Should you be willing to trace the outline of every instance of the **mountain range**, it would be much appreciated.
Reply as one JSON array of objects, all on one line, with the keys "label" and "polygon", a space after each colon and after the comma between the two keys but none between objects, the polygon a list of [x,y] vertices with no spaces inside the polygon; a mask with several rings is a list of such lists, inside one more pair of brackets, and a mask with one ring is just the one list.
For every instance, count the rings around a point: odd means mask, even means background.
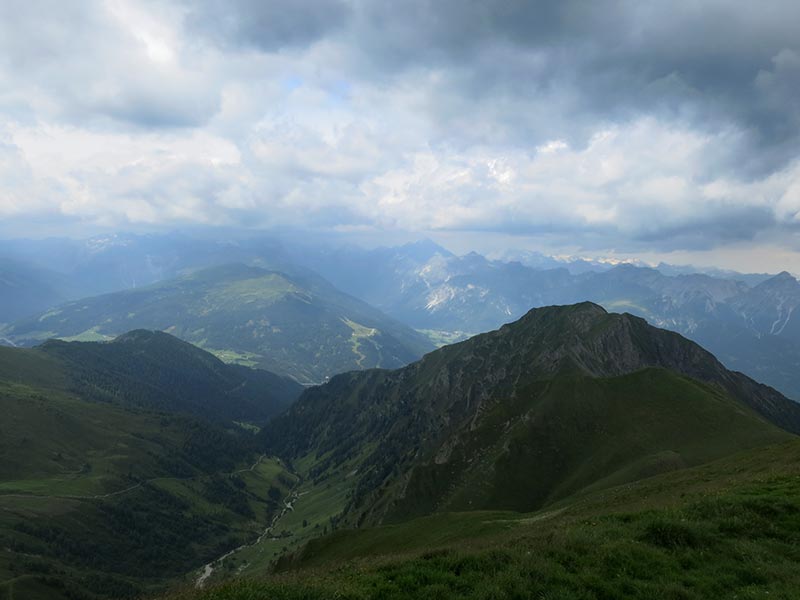
[{"label": "mountain range", "polygon": [[[523,315],[532,307],[590,301],[603,305],[609,310],[625,310],[647,319],[651,324],[677,331],[708,348],[728,366],[776,387],[792,398],[800,399],[800,336],[795,308],[800,304],[800,283],[786,271],[775,276],[738,274],[712,270],[713,275],[664,265],[657,269],[633,264],[604,265],[595,269],[571,269],[554,261],[536,261],[537,269],[515,261],[489,260],[475,252],[460,257],[429,241],[399,247],[368,250],[350,247],[324,252],[296,252],[291,258],[324,274],[330,281],[412,327],[429,332],[434,340],[453,341],[496,328]],[[356,277],[361,271],[375,274],[368,278]],[[358,265],[355,270],[340,267],[352,264]]]},{"label": "mountain range", "polygon": [[88,340],[108,339],[135,328],[163,330],[215,353],[226,360],[259,367],[290,376],[303,383],[315,383],[339,372],[370,367],[394,367],[407,364],[433,347],[427,338],[360,301],[339,291],[320,278],[293,275],[240,264],[232,264],[208,268],[148,286],[70,302],[5,328],[0,335],[17,345],[33,345],[49,338]]},{"label": "mountain range", "polygon": [[[800,406],[771,388],[725,368],[712,354],[677,333],[656,328],[634,315],[610,313],[595,303],[537,308],[501,328],[434,351],[404,368],[351,371],[300,393],[300,386],[284,377],[224,363],[207,352],[161,331],[133,330],[107,342],[47,341],[34,348],[0,348],[0,401],[5,418],[0,426],[0,590],[5,596],[56,600],[136,597],[172,583],[212,584],[207,591],[178,592],[182,598],[284,598],[374,597],[379,591],[349,592],[391,571],[358,571],[347,584],[326,574],[309,589],[307,567],[342,572],[342,556],[366,560],[374,547],[416,574],[419,561],[441,556],[398,588],[390,582],[381,595],[392,598],[434,594],[446,598],[464,595],[450,569],[473,573],[468,590],[483,590],[481,580],[506,589],[479,546],[498,543],[511,565],[525,560],[525,544],[502,538],[512,529],[547,536],[583,521],[561,520],[561,512],[608,524],[609,496],[629,495],[618,504],[633,512],[622,531],[603,533],[613,540],[633,534],[666,556],[711,534],[686,529],[693,516],[659,522],[635,512],[643,500],[659,511],[686,500],[665,477],[681,482],[685,493],[707,488],[716,461],[722,461],[730,489],[748,480],[750,499],[774,494],[772,519],[800,513],[800,489],[759,476],[757,456],[770,456],[786,481],[794,481],[790,465],[800,427]],[[763,537],[762,524],[741,533],[742,519],[762,518],[738,499],[739,521],[726,524],[706,507],[703,519],[727,528],[723,538],[739,540],[736,555],[783,565],[787,549]],[[744,589],[727,575],[735,556],[723,547],[696,567],[705,586],[712,568],[723,574],[721,593]],[[436,553],[457,543],[477,544],[462,559]],[[262,578],[276,568],[290,569],[281,589]],[[574,545],[551,540],[568,561],[582,560]],[[219,588],[213,584],[233,577],[246,578]],[[570,580],[577,590],[586,590],[586,582]],[[794,531],[789,523],[780,525],[781,535]]]},{"label": "mountain range", "polygon": [[[793,398],[800,398],[800,336],[793,309],[800,303],[800,285],[792,275],[743,274],[715,269],[697,269],[662,264],[653,269],[643,264],[596,260],[555,258],[532,252],[508,252],[498,261],[473,253],[457,256],[428,239],[398,247],[366,249],[305,239],[252,237],[232,234],[226,238],[166,234],[141,236],[118,234],[82,240],[17,240],[0,244],[7,275],[0,280],[8,292],[0,297],[0,321],[21,326],[20,336],[0,330],[0,343],[36,343],[41,335],[93,335],[90,329],[102,325],[85,318],[84,329],[69,327],[69,334],[56,327],[49,332],[19,318],[38,317],[67,299],[80,299],[100,293],[139,288],[186,276],[208,267],[239,263],[281,273],[301,288],[326,288],[320,295],[352,295],[407,326],[421,331],[436,344],[451,343],[521,317],[532,307],[593,301],[611,310],[625,310],[645,318],[652,324],[682,333],[711,350],[727,366],[770,384]],[[330,351],[308,352],[275,358],[270,350],[248,343],[244,352],[224,339],[209,347],[225,358],[290,374],[305,382],[318,382],[333,373],[362,366],[400,366],[431,348],[407,331],[393,334],[410,352],[395,347],[388,352],[398,359],[381,362],[372,344],[365,344],[367,358],[334,342],[340,357],[317,369],[312,362]],[[105,335],[117,335],[132,327],[157,328],[179,325],[176,318],[167,323],[154,319],[107,330]],[[354,342],[370,329],[386,329],[342,315],[367,328],[336,332],[339,342],[350,335]],[[296,340],[305,339],[303,320],[285,323],[289,331],[298,328]],[[171,330],[195,343],[203,343],[203,337],[180,333],[180,328]]]},{"label": "mountain range", "polygon": [[484,598],[488,597],[641,598],[745,597],[752,593],[790,598],[798,582],[793,548],[800,529],[799,453],[800,407],[775,390],[729,370],[700,346],[676,333],[653,327],[634,315],[610,313],[589,302],[531,310],[516,322],[435,351],[403,369],[355,372],[336,376],[329,383],[305,391],[286,413],[271,421],[258,436],[269,452],[277,452],[299,478],[291,511],[279,520],[281,539],[267,540],[214,563],[221,585],[166,596],[171,600],[244,600],[250,598]]},{"label": "mountain range", "polygon": [[528,512],[583,490],[624,483],[663,471],[705,462],[743,449],[789,438],[778,427],[800,434],[800,406],[773,389],[724,368],[710,353],[678,334],[658,329],[629,314],[610,314],[597,304],[583,304],[535,309],[514,323],[429,354],[420,361],[397,371],[376,370],[338,375],[329,384],[306,391],[290,409],[261,432],[272,451],[288,460],[305,464],[312,460],[314,473],[353,472],[353,493],[345,515],[355,524],[401,520],[435,511],[502,509]]}]

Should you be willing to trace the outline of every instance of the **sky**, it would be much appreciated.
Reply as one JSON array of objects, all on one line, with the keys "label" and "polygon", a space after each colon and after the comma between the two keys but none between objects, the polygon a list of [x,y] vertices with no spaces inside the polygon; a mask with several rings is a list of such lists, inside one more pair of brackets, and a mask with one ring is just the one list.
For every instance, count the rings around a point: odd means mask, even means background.
[{"label": "sky", "polygon": [[800,3],[795,0],[554,1],[405,0],[401,2],[349,0],[48,1],[0,0],[0,236],[86,235],[107,230],[150,230],[215,226],[321,233],[368,240],[427,236],[459,249],[525,248],[590,256],[613,255],[759,271],[800,270]]}]

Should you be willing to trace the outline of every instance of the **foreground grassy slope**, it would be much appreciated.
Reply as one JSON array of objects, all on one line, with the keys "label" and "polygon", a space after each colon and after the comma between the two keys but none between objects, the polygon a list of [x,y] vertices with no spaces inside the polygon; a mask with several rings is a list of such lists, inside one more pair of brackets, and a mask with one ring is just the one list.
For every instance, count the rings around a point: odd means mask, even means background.
[{"label": "foreground grassy slope", "polygon": [[171,595],[170,600],[237,600],[410,598],[558,598],[586,600],[628,598],[702,599],[707,598],[795,598],[800,579],[800,441],[791,442],[741,453],[707,464],[584,495],[538,513],[489,512],[443,513],[391,526],[338,532],[315,541],[282,565],[284,571],[267,579],[237,581],[201,592],[189,590]]},{"label": "foreground grassy slope", "polygon": [[337,290],[322,280],[290,275],[238,264],[210,268],[146,287],[70,302],[35,317],[15,323],[3,330],[2,335],[21,345],[31,345],[53,337],[83,341],[105,340],[136,328],[162,330],[206,349],[225,359],[291,376],[304,383],[317,383],[338,372],[373,367],[398,367],[415,360],[434,347],[424,336],[393,320],[368,305]]}]

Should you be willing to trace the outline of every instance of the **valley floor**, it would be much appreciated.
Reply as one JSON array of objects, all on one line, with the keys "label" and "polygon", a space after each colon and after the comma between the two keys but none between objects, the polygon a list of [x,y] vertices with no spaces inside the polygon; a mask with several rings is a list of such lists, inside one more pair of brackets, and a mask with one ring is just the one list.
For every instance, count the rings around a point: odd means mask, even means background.
[{"label": "valley floor", "polygon": [[[205,576],[200,587],[224,581],[233,577],[240,578],[257,577],[273,570],[275,564],[284,556],[296,552],[306,544],[334,530],[338,518],[344,509],[354,480],[345,469],[325,479],[324,483],[315,483],[310,479],[301,479],[297,473],[291,472],[292,476],[298,478],[299,483],[287,496],[284,509],[277,515],[266,530],[255,542],[246,544],[210,563],[213,571],[207,575],[206,566],[196,574],[198,578]],[[305,465],[298,465],[302,471]]]}]

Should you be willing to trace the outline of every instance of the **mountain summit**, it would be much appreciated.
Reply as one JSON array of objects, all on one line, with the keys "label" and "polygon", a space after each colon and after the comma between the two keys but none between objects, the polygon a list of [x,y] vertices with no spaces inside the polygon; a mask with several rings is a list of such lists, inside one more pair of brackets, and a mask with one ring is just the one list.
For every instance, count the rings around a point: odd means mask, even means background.
[{"label": "mountain summit", "polygon": [[746,448],[789,438],[776,425],[800,433],[800,407],[774,390],[724,368],[710,353],[678,334],[655,328],[633,315],[609,313],[594,303],[533,309],[517,322],[426,355],[421,361],[399,370],[350,373],[335,377],[326,385],[307,390],[286,414],[274,421],[263,433],[270,446],[290,460],[313,458],[315,478],[347,470],[356,480],[347,513],[354,522],[375,523],[445,510],[502,509],[529,511],[585,489],[618,484],[663,471],[700,463]]},{"label": "mountain summit", "polygon": [[305,383],[318,382],[335,373],[362,368],[404,366],[433,347],[425,337],[388,317],[365,303],[343,293],[319,277],[294,275],[241,264],[231,264],[209,268],[149,286],[70,302],[31,319],[19,322],[4,330],[2,334],[18,345],[30,345],[51,337],[85,341],[106,340],[132,329],[162,330],[201,347],[231,362],[260,367]]},{"label": "mountain summit", "polygon": [[62,372],[69,383],[66,387],[84,399],[116,404],[125,407],[182,413],[209,420],[262,422],[281,412],[300,394],[302,387],[292,379],[262,370],[227,364],[208,352],[160,331],[132,330],[109,342],[68,342],[50,339],[33,350],[16,350],[55,360],[53,369]]}]

